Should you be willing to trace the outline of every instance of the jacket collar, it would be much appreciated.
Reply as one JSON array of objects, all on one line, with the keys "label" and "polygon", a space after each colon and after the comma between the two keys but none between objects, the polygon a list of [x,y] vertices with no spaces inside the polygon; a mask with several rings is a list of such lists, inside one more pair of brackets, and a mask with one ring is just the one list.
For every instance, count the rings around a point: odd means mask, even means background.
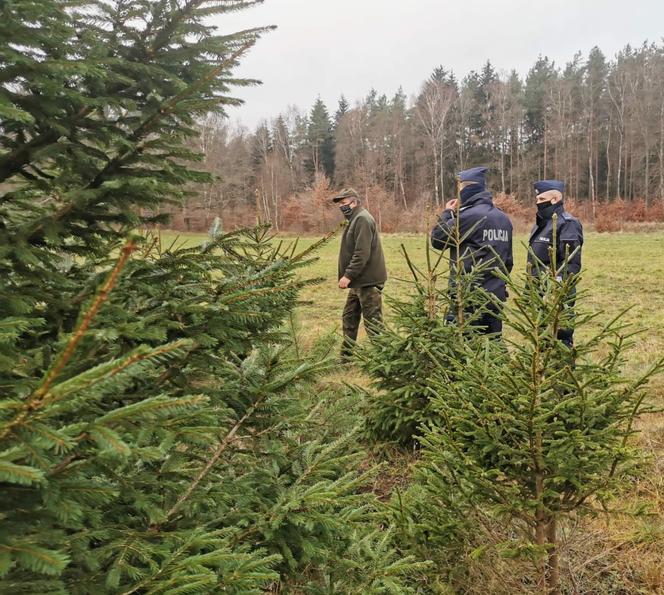
[{"label": "jacket collar", "polygon": [[488,190],[484,190],[480,192],[465,200],[461,202],[461,209],[467,208],[473,206],[477,204],[493,204],[492,193]]},{"label": "jacket collar", "polygon": [[351,216],[347,220],[349,224],[356,218],[359,213],[365,210],[363,206],[359,204],[352,210]]}]

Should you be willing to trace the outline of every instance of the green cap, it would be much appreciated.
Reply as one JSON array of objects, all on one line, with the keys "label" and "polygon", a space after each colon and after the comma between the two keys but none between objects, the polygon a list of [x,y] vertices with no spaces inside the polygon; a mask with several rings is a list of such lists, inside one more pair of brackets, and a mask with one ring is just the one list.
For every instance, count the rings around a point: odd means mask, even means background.
[{"label": "green cap", "polygon": [[345,198],[354,198],[359,199],[359,194],[355,189],[351,188],[342,189],[342,190],[331,199],[335,203]]}]

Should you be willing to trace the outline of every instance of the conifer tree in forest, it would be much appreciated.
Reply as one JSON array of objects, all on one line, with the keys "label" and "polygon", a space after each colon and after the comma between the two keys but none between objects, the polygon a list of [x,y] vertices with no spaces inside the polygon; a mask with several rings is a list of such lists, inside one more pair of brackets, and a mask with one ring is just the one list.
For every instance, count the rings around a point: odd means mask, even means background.
[{"label": "conifer tree in forest", "polygon": [[333,127],[328,111],[322,100],[319,97],[312,108],[309,119],[307,133],[307,146],[308,156],[306,160],[306,165],[307,169],[312,175],[319,172],[324,174],[331,180],[334,174],[335,164],[334,154],[335,150],[334,142]]},{"label": "conifer tree in forest", "polygon": [[256,3],[233,0],[105,1],[11,0],[0,7],[0,393],[0,591],[10,593],[261,593],[272,585],[292,583],[311,591],[326,585],[337,592],[409,592],[405,581],[422,566],[398,555],[389,536],[375,521],[377,502],[360,491],[373,471],[358,471],[361,454],[349,426],[320,429],[313,404],[326,396],[311,386],[328,365],[324,345],[306,357],[291,349],[282,324],[296,304],[299,288],[313,281],[296,274],[320,244],[304,250],[274,242],[266,228],[212,236],[204,245],[194,246],[138,231],[145,225],[163,221],[162,206],[178,202],[209,176],[191,165],[198,157],[185,142],[196,133],[196,119],[239,103],[228,94],[231,87],[253,82],[234,78],[233,67],[266,29],[221,36],[208,21]]},{"label": "conifer tree in forest", "polygon": [[334,116],[333,127],[336,132],[336,130],[340,121],[345,114],[349,111],[350,107],[349,103],[343,94],[339,98],[337,109]]}]

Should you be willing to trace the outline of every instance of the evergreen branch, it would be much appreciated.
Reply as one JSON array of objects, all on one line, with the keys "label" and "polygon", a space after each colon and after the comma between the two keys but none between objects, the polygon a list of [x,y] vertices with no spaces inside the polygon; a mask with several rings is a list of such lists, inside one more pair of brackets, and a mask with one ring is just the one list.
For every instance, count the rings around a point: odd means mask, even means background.
[{"label": "evergreen branch", "polygon": [[[256,42],[252,39],[246,42],[228,58],[214,68],[206,75],[167,101],[141,123],[136,128],[126,142],[135,143],[132,148],[108,162],[82,190],[98,189],[109,175],[114,173],[137,155],[145,148],[139,139],[145,138],[149,135],[151,127],[165,116],[171,114],[181,101],[192,95],[202,86],[218,76],[224,69],[230,66]],[[60,220],[76,209],[79,205],[75,201],[69,203],[51,215],[50,220]],[[30,240],[43,230],[44,224],[40,222],[26,234]]]},{"label": "evergreen branch", "polygon": [[231,443],[232,443],[240,429],[244,424],[264,402],[267,398],[273,394],[281,387],[292,382],[306,372],[324,369],[327,363],[323,362],[310,366],[304,363],[295,370],[290,373],[288,379],[284,379],[263,385],[262,389],[264,393],[256,399],[246,412],[234,425],[227,433],[212,454],[211,458],[202,470],[198,474],[185,492],[167,512],[162,522],[165,522],[177,512],[185,501],[187,501],[201,481],[205,478]]},{"label": "evergreen branch", "polygon": [[[36,136],[13,152],[0,157],[0,181],[1,183],[20,171],[25,166],[30,163],[36,151],[57,142],[62,135],[61,131],[54,129],[50,129]],[[76,129],[80,122],[90,114],[95,109],[91,106],[83,106],[74,115],[74,119],[71,123],[71,128]]]},{"label": "evergreen branch", "polygon": [[[264,287],[262,288],[250,289],[245,292],[236,292],[232,294],[226,299],[220,300],[225,304],[235,304],[253,298],[281,292],[284,288],[272,287]],[[290,284],[291,287],[295,287],[299,284]]]},{"label": "evergreen branch", "polygon": [[[300,262],[310,254],[311,254],[331,240],[337,233],[348,224],[344,221],[343,221],[333,229],[300,253],[290,257],[289,262]],[[292,249],[296,249],[294,245]]]},{"label": "evergreen branch", "polygon": [[60,136],[58,132],[50,130],[35,137],[27,143],[22,145],[15,151],[0,158],[0,181],[1,183],[22,170],[22,168],[30,162],[35,151],[56,142]]},{"label": "evergreen branch", "polygon": [[[51,402],[56,401],[69,394],[72,390],[78,392],[95,384],[105,379],[115,376],[121,372],[139,362],[147,360],[158,359],[163,355],[177,351],[184,347],[192,346],[191,340],[182,339],[154,349],[149,349],[146,347],[140,347],[133,353],[131,353],[122,360],[103,364],[84,373],[83,378],[84,382],[80,383],[80,377],[59,384],[50,391],[52,397]],[[69,382],[76,383],[73,388],[68,387]],[[156,385],[162,384],[158,380]]]},{"label": "evergreen branch", "polygon": [[102,305],[108,298],[111,291],[114,287],[121,272],[136,247],[133,241],[129,240],[123,249],[115,266],[75,330],[64,350],[49,371],[41,385],[28,398],[20,413],[4,427],[0,434],[0,440],[4,439],[16,426],[24,422],[30,413],[40,408],[44,403],[46,397],[54,381],[61,373],[71,358],[77,346],[82,339],[91,323]]},{"label": "evergreen branch", "polygon": [[[230,66],[256,42],[252,39],[247,41],[228,58],[215,67],[211,69],[209,73],[176,95],[165,102],[140,124],[136,128],[128,140],[138,144],[122,155],[115,158],[104,167],[86,187],[86,189],[100,187],[108,173],[114,172],[143,149],[140,139],[148,134],[155,123],[173,112],[180,102],[191,96],[203,86],[213,80],[226,68]],[[74,204],[69,205],[72,209]]]},{"label": "evergreen branch", "polygon": [[23,485],[30,485],[39,483],[43,481],[44,475],[42,471],[38,469],[24,465],[19,465],[0,458],[0,480],[4,483]]},{"label": "evergreen branch", "polygon": [[[50,471],[48,474],[49,477],[53,477],[59,474],[63,471],[73,462],[79,459],[79,453],[71,453]],[[77,438],[77,440],[82,440],[87,435],[82,435]]]},{"label": "evergreen branch", "polygon": [[130,595],[134,593],[138,590],[144,587],[152,581],[156,579],[168,569],[171,563],[175,560],[190,547],[192,541],[198,537],[194,534],[190,540],[186,540],[175,550],[171,553],[167,560],[166,560],[161,563],[158,571],[152,575],[143,579],[135,585],[129,590],[123,592],[122,595]]},{"label": "evergreen branch", "polygon": [[[647,384],[650,378],[654,375],[660,373],[664,370],[664,356],[654,364],[640,377],[634,381],[628,390],[633,393],[637,392],[640,388]],[[637,417],[642,404],[647,395],[644,391],[636,400],[627,417],[628,422],[622,442],[621,447],[624,448],[631,434],[634,421]],[[610,469],[609,478],[612,478],[618,466],[618,456],[616,456]]]},{"label": "evergreen branch", "polygon": [[50,550],[36,546],[30,543],[27,543],[19,546],[0,544],[0,551],[11,552],[15,552],[18,556],[21,563],[32,570],[54,576],[60,574],[70,561],[69,557],[55,550]]},{"label": "evergreen branch", "polygon": [[131,239],[122,250],[120,257],[107,279],[83,317],[77,328],[76,328],[65,349],[48,374],[44,382],[33,394],[29,400],[39,400],[48,392],[52,384],[62,371],[70,359],[75,349],[87,330],[102,304],[107,300],[110,293],[116,284],[119,275],[136,247]]},{"label": "evergreen branch", "polygon": [[405,259],[408,266],[414,279],[414,282],[417,283],[419,279],[419,277],[423,275],[419,269],[412,261],[406,250],[405,245],[402,243],[400,247]]},{"label": "evergreen branch", "polygon": [[[206,3],[206,0],[191,0],[174,12],[174,16],[167,21],[164,27],[157,31],[154,37],[154,41],[146,52],[146,58],[153,59],[157,52],[171,43],[177,29],[178,24],[188,17],[193,17],[195,10],[201,5]],[[247,2],[247,6],[262,3],[263,0],[255,0]],[[153,29],[154,21],[148,23],[147,31],[149,32]],[[222,13],[224,9],[218,11]]]},{"label": "evergreen branch", "polygon": [[214,466],[233,440],[235,436],[244,423],[254,412],[267,397],[267,395],[260,397],[235,424],[222,440],[213,453],[211,458],[205,466],[199,473],[189,487],[169,510],[166,514],[163,522],[167,521],[171,516],[177,512],[185,501],[189,498],[196,488]]}]

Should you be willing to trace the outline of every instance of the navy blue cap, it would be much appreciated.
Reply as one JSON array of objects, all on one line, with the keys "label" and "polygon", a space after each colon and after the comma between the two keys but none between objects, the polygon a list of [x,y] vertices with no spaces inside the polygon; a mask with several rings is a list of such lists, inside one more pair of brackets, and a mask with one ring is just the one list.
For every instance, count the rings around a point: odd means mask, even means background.
[{"label": "navy blue cap", "polygon": [[485,173],[488,171],[488,167],[479,166],[481,167],[476,167],[465,170],[458,173],[458,177],[461,182],[473,182],[479,184],[484,187],[486,183],[485,178]]},{"label": "navy blue cap", "polygon": [[534,183],[534,187],[538,195],[551,190],[556,190],[563,193],[565,189],[565,183],[561,181],[557,180],[541,180]]}]

